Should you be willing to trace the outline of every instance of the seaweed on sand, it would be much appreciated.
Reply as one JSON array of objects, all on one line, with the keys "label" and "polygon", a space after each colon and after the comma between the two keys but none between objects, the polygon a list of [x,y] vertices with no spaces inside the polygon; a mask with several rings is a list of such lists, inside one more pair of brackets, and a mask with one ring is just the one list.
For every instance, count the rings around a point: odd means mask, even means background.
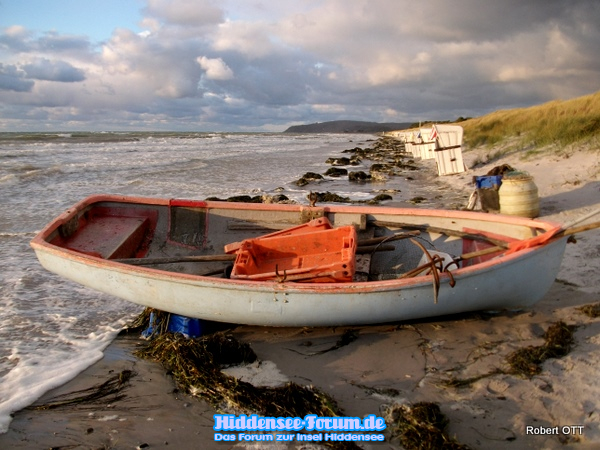
[{"label": "seaweed on sand", "polygon": [[[219,411],[249,414],[253,413],[270,417],[303,417],[308,414],[315,414],[319,416],[339,416],[344,415],[333,398],[311,386],[301,386],[293,382],[277,387],[258,387],[221,372],[221,368],[231,365],[254,362],[257,358],[248,344],[238,342],[232,335],[222,332],[218,332],[198,338],[187,338],[181,334],[167,332],[156,336],[141,349],[136,352],[137,356],[158,361],[171,372],[179,388],[192,395],[204,399]],[[360,448],[352,442],[332,442],[325,444],[331,448],[352,450]]]},{"label": "seaweed on sand", "polygon": [[157,336],[144,347],[136,352],[137,356],[157,360],[172,373],[179,388],[193,395],[204,399],[220,410],[232,410],[274,416],[302,417],[307,414],[317,414],[323,416],[333,416],[341,413],[334,400],[327,395],[312,387],[304,387],[292,382],[277,388],[258,387],[223,373],[220,368],[229,365],[254,362],[257,358],[248,344],[239,343],[233,336],[220,332],[198,338],[185,338],[182,334],[165,333]]},{"label": "seaweed on sand", "polygon": [[547,359],[554,358],[559,358],[567,355],[570,351],[575,341],[573,335],[574,331],[577,327],[574,325],[568,325],[563,321],[559,321],[550,325],[544,334],[545,341],[543,345],[537,346],[529,346],[515,350],[506,357],[506,361],[509,366],[508,370],[496,368],[486,373],[465,379],[451,378],[444,383],[445,386],[452,387],[462,387],[469,386],[475,382],[485,378],[499,374],[514,375],[518,375],[530,378],[542,372],[542,365]]},{"label": "seaweed on sand", "polygon": [[495,369],[486,373],[463,379],[460,379],[452,377],[444,382],[444,386],[457,388],[469,386],[478,381],[487,378],[500,374],[506,374],[506,372],[500,369]]},{"label": "seaweed on sand", "polygon": [[600,303],[594,303],[596,304],[591,304],[583,306],[577,309],[587,316],[591,318],[595,318],[600,317]]},{"label": "seaweed on sand", "polygon": [[348,329],[342,334],[341,338],[337,341],[335,345],[327,349],[318,352],[318,354],[323,354],[328,352],[333,351],[348,345],[358,339],[359,331],[352,329]]},{"label": "seaweed on sand", "polygon": [[124,398],[126,396],[122,392],[128,384],[130,378],[136,374],[130,370],[124,370],[119,373],[110,377],[107,381],[89,388],[72,392],[57,396],[54,400],[44,404],[32,406],[37,410],[46,410],[86,403],[97,403],[102,401],[106,403],[111,403]]},{"label": "seaweed on sand", "polygon": [[169,313],[152,308],[146,307],[135,319],[125,326],[121,333],[128,333],[141,331],[151,326],[155,333],[159,334],[166,331],[168,326],[168,322],[170,315]]},{"label": "seaweed on sand", "polygon": [[459,443],[454,439],[448,436],[445,430],[449,422],[447,418],[441,411],[439,405],[429,402],[419,402],[411,406],[407,405],[394,405],[388,412],[388,422],[391,422],[391,427],[392,435],[398,438],[402,446],[408,450],[466,450],[470,447]]},{"label": "seaweed on sand", "polygon": [[530,378],[535,375],[541,372],[541,364],[551,358],[559,358],[567,355],[570,351],[574,342],[573,333],[577,326],[572,325],[567,325],[564,321],[559,321],[549,326],[544,335],[545,343],[540,346],[529,346],[515,351],[507,357],[507,361],[511,368],[510,373],[525,376]]},{"label": "seaweed on sand", "polygon": [[337,350],[352,343],[353,342],[358,339],[359,333],[357,330],[351,329],[347,329],[342,335],[338,341],[332,346],[326,349],[311,353],[307,354],[291,349],[290,350],[296,353],[301,354],[305,356],[312,356],[321,355],[333,351]]}]

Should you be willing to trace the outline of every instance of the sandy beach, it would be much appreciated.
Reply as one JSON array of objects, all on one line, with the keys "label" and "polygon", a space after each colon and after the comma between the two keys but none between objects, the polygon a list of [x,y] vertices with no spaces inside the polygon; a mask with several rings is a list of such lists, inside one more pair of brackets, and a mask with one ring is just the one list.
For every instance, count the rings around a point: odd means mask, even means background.
[{"label": "sandy beach", "polygon": [[[260,361],[235,373],[245,381],[276,384],[288,381],[315,386],[332,396],[347,416],[362,417],[371,414],[384,417],[390,405],[436,402],[449,421],[447,433],[472,449],[591,449],[600,447],[600,319],[585,316],[578,308],[600,302],[600,228],[577,235],[577,243],[568,245],[558,278],[542,301],[527,311],[467,314],[431,320],[350,328],[359,336],[348,345],[321,354],[319,350],[330,349],[349,328],[274,328],[241,326],[230,329],[238,340],[250,343]],[[36,405],[54,401],[64,394],[85,390],[128,370],[132,376],[118,396],[45,410],[30,408],[17,412],[8,432],[0,436],[0,449],[133,449],[137,448],[218,449],[316,449],[325,447],[308,443],[276,443],[214,442],[214,409],[205,402],[178,391],[172,379],[159,364],[132,356],[137,346],[144,343],[136,334],[118,337],[105,352],[104,358],[63,386],[46,394]],[[532,175],[539,190],[542,219],[566,224],[600,207],[600,157],[599,152],[567,150],[559,154],[545,154],[522,159],[519,151],[472,168],[463,174],[437,177],[434,160],[417,162],[422,169],[415,176],[413,196],[426,197],[423,207],[465,207],[473,189],[472,176],[485,174],[494,167],[505,163]],[[516,349],[543,344],[547,327],[560,320],[576,326],[574,347],[568,355],[544,362],[541,373],[529,379],[507,374],[489,375],[462,387],[447,387],[447,380],[475,378],[506,366],[505,358]],[[398,449],[403,447],[386,429],[384,443],[360,444],[363,449]],[[477,149],[463,153],[467,167],[485,159],[493,150]],[[600,220],[599,214],[587,222]]]}]

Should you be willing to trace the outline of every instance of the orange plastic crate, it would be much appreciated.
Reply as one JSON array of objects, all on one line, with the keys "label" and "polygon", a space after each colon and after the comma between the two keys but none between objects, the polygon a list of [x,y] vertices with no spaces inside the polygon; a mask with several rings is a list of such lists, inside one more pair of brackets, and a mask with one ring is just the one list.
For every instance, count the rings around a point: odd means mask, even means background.
[{"label": "orange plastic crate", "polygon": [[273,236],[266,238],[250,239],[243,241],[237,255],[230,278],[262,281],[269,280],[307,282],[345,282],[352,281],[355,270],[355,258],[357,237],[355,228],[351,226],[342,227],[299,234]]},{"label": "orange plastic crate", "polygon": [[[261,236],[256,239],[264,239],[268,238],[298,234],[310,233],[321,230],[325,230],[333,228],[331,222],[325,217],[321,217],[300,225],[271,233]],[[242,242],[234,242],[224,246],[225,253],[230,254],[237,252],[240,249]]]}]

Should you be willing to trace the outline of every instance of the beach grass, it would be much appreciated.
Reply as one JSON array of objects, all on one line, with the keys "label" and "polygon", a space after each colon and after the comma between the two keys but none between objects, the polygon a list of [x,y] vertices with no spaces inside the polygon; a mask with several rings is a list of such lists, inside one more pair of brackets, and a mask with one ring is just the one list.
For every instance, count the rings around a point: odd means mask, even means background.
[{"label": "beach grass", "polygon": [[530,152],[534,152],[542,148],[554,145],[558,149],[577,143],[592,144],[596,149],[600,143],[600,91],[593,94],[564,101],[558,100],[531,107],[497,111],[477,118],[472,118],[459,123],[464,128],[465,144],[470,148],[483,146],[492,147],[505,143],[510,142],[510,146],[504,150],[525,149]]}]

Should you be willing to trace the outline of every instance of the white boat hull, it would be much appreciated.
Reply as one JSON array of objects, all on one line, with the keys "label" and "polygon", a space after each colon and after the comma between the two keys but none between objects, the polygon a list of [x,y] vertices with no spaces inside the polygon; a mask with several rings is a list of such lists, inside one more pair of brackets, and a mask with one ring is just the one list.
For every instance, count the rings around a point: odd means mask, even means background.
[{"label": "white boat hull", "polygon": [[40,237],[32,243],[41,264],[48,270],[77,283],[131,302],[185,316],[207,320],[254,325],[281,326],[326,326],[383,323],[410,320],[480,310],[522,309],[533,305],[543,297],[554,281],[560,266],[567,238],[554,239],[547,243],[454,271],[455,287],[450,287],[450,276],[440,273],[440,287],[436,302],[434,298],[433,277],[421,276],[413,278],[345,283],[302,283],[265,281],[261,282],[208,277],[130,265],[68,251],[48,244]]}]

